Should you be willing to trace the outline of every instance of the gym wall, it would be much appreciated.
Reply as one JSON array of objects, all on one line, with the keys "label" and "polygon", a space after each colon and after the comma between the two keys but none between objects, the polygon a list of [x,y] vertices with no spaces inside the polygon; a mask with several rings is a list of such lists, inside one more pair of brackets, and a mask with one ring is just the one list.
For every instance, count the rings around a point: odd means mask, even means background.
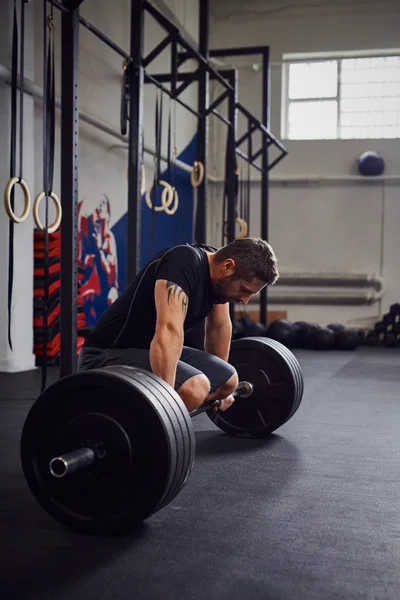
[{"label": "gym wall", "polygon": [[[276,178],[345,176],[357,175],[356,160],[363,151],[371,149],[382,153],[386,163],[385,175],[400,175],[400,140],[366,140],[290,141],[281,138],[281,113],[282,55],[286,53],[343,51],[394,48],[400,48],[400,31],[398,27],[400,6],[387,2],[352,7],[301,8],[272,12],[279,2],[270,7],[270,13],[263,3],[254,0],[244,5],[234,1],[227,6],[220,0],[214,2],[211,28],[211,47],[270,45],[271,51],[271,131],[288,147],[289,155],[271,172],[269,222],[270,241],[276,251],[282,272],[360,273],[382,275],[386,285],[382,302],[366,306],[326,306],[276,305],[271,308],[287,309],[292,320],[315,320],[322,324],[334,320],[345,322],[376,316],[400,299],[400,272],[398,268],[400,241],[396,223],[400,223],[399,183],[370,182],[273,183]],[[242,58],[224,60],[239,67],[239,101],[261,118],[261,75],[252,70],[251,65],[259,57],[246,57],[244,67]],[[212,120],[212,162],[219,177],[224,174],[225,138],[224,125]],[[222,183],[210,185],[214,195],[210,203],[209,230],[211,241],[220,242]],[[259,174],[252,169],[251,215],[250,234],[258,236],[260,229],[260,193]]]},{"label": "gym wall", "polygon": [[[80,223],[82,228],[98,217],[99,210],[106,217],[110,207],[109,235],[115,239],[117,250],[117,269],[114,279],[103,286],[98,277],[91,277],[86,283],[86,315],[88,324],[95,322],[105,305],[122,292],[126,284],[127,190],[128,144],[80,120],[79,161],[79,175]],[[8,347],[7,326],[8,238],[8,220],[4,214],[1,220],[1,246],[0,277],[4,283],[0,290],[3,309],[0,315],[0,371],[24,370],[35,366],[32,351],[33,223],[31,215],[24,224],[15,226],[15,256],[12,336],[14,347],[13,353]],[[118,133],[120,129],[120,103],[123,59],[81,26],[80,32],[79,89],[80,111],[103,123]],[[184,241],[192,241],[192,192],[189,174],[176,170],[176,183],[180,198],[180,205],[175,215],[156,214],[151,245],[152,220],[151,212],[142,198],[142,231],[141,254],[142,264],[148,259],[150,252]],[[25,159],[24,174],[33,197],[43,188],[42,163],[43,141],[43,105],[41,100],[26,94],[25,125],[24,129]],[[111,4],[106,0],[86,0],[81,6],[81,14],[128,53],[129,49],[130,0],[117,0]],[[32,2],[26,6],[26,78],[43,88],[43,4]],[[197,119],[178,105],[176,111],[176,142],[178,157],[191,164],[195,157]],[[3,189],[9,177],[10,86],[0,82],[0,127],[3,152],[1,184]],[[197,36],[197,2],[183,0],[168,5],[182,31],[187,27],[192,37]],[[144,146],[155,149],[155,88],[147,83],[144,93]],[[8,0],[2,27],[0,64],[11,69],[12,0]],[[166,35],[154,20],[146,14],[145,27],[145,53],[151,51]],[[61,97],[61,21],[59,11],[55,9],[54,20],[56,35],[56,96]],[[54,192],[60,196],[60,174],[61,158],[60,135],[60,112],[57,108]],[[150,73],[169,71],[169,51],[164,51],[149,68]],[[166,155],[169,105],[169,99],[165,96],[163,104],[162,153]],[[182,95],[182,99],[190,105],[197,106],[197,87],[194,83]],[[154,161],[150,154],[144,153],[147,186],[152,183]],[[83,245],[83,260],[90,260],[91,246]],[[161,10],[165,4],[161,1],[155,0],[154,4]],[[49,220],[53,220],[54,212],[50,201]],[[164,180],[166,164],[162,162],[162,171]],[[44,202],[40,214],[44,223]],[[17,213],[20,199],[17,191]]]}]

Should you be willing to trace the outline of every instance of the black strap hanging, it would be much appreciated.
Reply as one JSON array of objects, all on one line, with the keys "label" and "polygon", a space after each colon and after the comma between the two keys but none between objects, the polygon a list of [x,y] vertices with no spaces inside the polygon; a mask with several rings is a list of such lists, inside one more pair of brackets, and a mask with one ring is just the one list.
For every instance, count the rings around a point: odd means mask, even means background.
[{"label": "black strap hanging", "polygon": [[168,128],[168,151],[167,155],[168,167],[168,182],[175,191],[176,188],[176,158],[177,154],[176,135],[176,102],[172,99],[170,99],[169,107]]},{"label": "black strap hanging", "polygon": [[[25,4],[27,0],[21,0],[20,5],[20,23],[21,35],[19,41],[18,32],[17,0],[14,0],[12,47],[11,86],[11,127],[10,150],[10,178],[14,177],[16,172],[17,144],[17,125],[18,117],[17,113],[18,79],[18,58],[20,58],[19,69],[20,74],[19,81],[19,183],[21,183],[23,176],[23,126],[24,82],[24,49],[25,27]],[[12,346],[11,331],[12,303],[14,272],[14,222],[11,218],[9,221],[9,256],[8,279],[8,341],[10,349],[13,350]],[[14,210],[15,200],[15,188],[13,185],[10,195],[10,202],[12,210]]]},{"label": "black strap hanging", "polygon": [[53,190],[55,143],[55,68],[54,64],[55,56],[55,40],[53,18],[53,2],[51,2],[50,14],[47,16],[47,3],[44,2],[44,29],[43,52],[43,75],[44,85],[43,108],[43,189],[45,193],[45,221],[44,234],[45,240],[44,263],[44,292],[43,315],[43,338],[41,392],[46,388],[47,371],[48,314],[49,284],[49,217],[48,213],[49,203],[49,198]]},{"label": "black strap hanging", "polygon": [[154,168],[152,195],[151,227],[150,242],[150,255],[152,255],[154,250],[155,228],[155,211],[157,188],[159,184],[161,176],[161,162],[162,140],[163,103],[163,92],[156,89],[155,116],[155,145]]}]

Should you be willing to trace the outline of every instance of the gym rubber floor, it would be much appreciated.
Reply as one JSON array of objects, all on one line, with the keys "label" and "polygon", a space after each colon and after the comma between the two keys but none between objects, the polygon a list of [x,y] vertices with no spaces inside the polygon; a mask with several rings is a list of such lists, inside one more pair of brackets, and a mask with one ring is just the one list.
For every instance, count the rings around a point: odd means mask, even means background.
[{"label": "gym rubber floor", "polygon": [[400,350],[362,348],[353,353],[332,353],[297,352],[305,376],[305,396],[296,416],[267,441],[233,439],[218,431],[205,414],[195,420],[197,451],[195,469],[183,492],[167,507],[151,518],[134,534],[118,538],[87,537],[68,532],[44,513],[26,488],[19,462],[19,435],[26,414],[40,386],[40,371],[13,375],[0,375],[1,479],[1,600],[25,599],[82,600],[272,599],[299,600],[361,599],[398,600],[400,596]]}]

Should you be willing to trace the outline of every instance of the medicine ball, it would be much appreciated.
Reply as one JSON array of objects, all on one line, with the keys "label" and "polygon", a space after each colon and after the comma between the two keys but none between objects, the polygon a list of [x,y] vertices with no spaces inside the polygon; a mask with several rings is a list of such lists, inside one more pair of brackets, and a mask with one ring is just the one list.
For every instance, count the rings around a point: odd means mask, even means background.
[{"label": "medicine ball", "polygon": [[299,339],[300,325],[297,323],[292,323],[292,343],[291,348],[295,348],[299,346]]},{"label": "medicine ball", "polygon": [[319,329],[319,325],[312,323],[304,322],[300,322],[295,323],[299,326],[299,330],[297,338],[298,343],[299,347],[305,349],[309,349],[313,347],[313,339],[315,331]]},{"label": "medicine ball", "polygon": [[332,324],[328,324],[327,327],[328,328],[335,332],[340,331],[345,329],[345,326],[341,324],[337,323],[330,323]]},{"label": "medicine ball", "polygon": [[336,333],[332,329],[325,327],[327,328],[319,328],[314,330],[311,343],[313,348],[317,350],[329,350],[333,348],[335,341]]},{"label": "medicine ball", "polygon": [[384,172],[385,166],[384,160],[378,153],[371,151],[367,151],[360,156],[358,160],[358,169],[361,175],[368,176],[376,176],[380,175]]},{"label": "medicine ball", "polygon": [[239,321],[241,322],[243,329],[242,333],[240,337],[266,336],[266,327],[260,323],[253,321],[249,316],[243,316]]},{"label": "medicine ball", "polygon": [[293,329],[293,324],[289,320],[285,319],[277,319],[272,321],[267,330],[267,337],[271,338],[283,344],[287,347],[292,347],[295,342],[295,333]]},{"label": "medicine ball", "polygon": [[350,351],[355,349],[359,344],[359,339],[358,332],[354,330],[348,329],[343,330],[336,333],[336,344],[339,349],[346,350]]}]

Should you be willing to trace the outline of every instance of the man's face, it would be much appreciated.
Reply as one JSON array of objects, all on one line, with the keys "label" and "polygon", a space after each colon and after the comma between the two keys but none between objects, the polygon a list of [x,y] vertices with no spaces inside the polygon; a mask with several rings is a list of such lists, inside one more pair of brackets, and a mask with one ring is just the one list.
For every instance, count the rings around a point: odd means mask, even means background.
[{"label": "man's face", "polygon": [[215,286],[216,292],[217,303],[221,304],[231,302],[246,304],[248,303],[252,295],[259,293],[266,284],[257,278],[254,278],[248,281],[237,277],[235,274],[235,267],[234,262],[225,261],[221,269],[221,275],[218,279]]}]

